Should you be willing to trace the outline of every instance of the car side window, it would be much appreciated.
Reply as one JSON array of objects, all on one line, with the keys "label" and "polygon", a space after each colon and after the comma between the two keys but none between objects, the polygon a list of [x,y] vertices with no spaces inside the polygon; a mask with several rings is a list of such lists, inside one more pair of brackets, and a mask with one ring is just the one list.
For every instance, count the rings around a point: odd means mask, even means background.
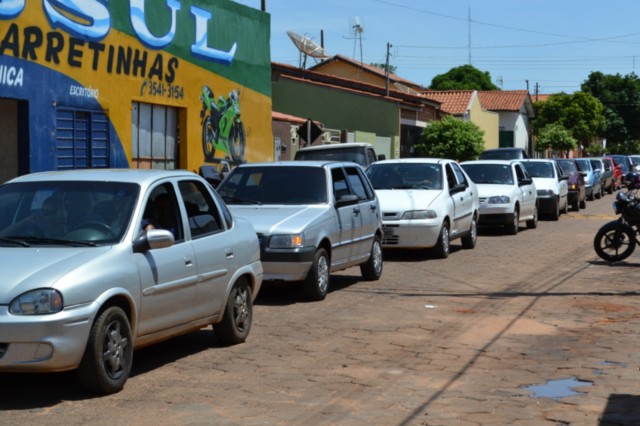
[{"label": "car side window", "polygon": [[454,163],[450,163],[446,165],[448,166],[446,167],[451,167],[456,178],[458,183],[463,184],[467,187],[469,186],[468,182],[464,174],[458,164]]},{"label": "car side window", "polygon": [[377,160],[374,152],[372,149],[368,149],[366,150],[367,160],[367,164],[371,164]]},{"label": "car side window", "polygon": [[342,168],[331,168],[332,186],[335,200],[339,200],[342,196],[350,194],[349,188],[347,182],[347,180]]},{"label": "car side window", "polygon": [[368,191],[366,180],[364,178],[361,171],[354,167],[345,167],[345,171],[347,175],[348,181],[353,191],[358,197],[361,200],[368,200],[373,196],[370,190]]},{"label": "car side window", "polygon": [[162,229],[170,231],[174,236],[175,242],[183,241],[181,216],[178,209],[178,205],[175,192],[173,186],[169,183],[165,183],[155,187],[149,195],[145,209],[141,226],[142,230],[155,229]]},{"label": "car side window", "polygon": [[515,167],[516,174],[518,182],[522,181],[523,179],[527,178],[526,172],[519,166],[521,165],[516,164]]},{"label": "car side window", "polygon": [[202,182],[193,180],[184,180],[179,183],[180,192],[187,213],[188,223],[191,233],[193,239],[219,232],[224,229],[220,218],[219,212],[215,204],[211,195]]},{"label": "car side window", "polygon": [[457,183],[455,174],[452,169],[449,163],[445,167],[445,171],[448,184],[448,185],[450,189],[454,187]]}]

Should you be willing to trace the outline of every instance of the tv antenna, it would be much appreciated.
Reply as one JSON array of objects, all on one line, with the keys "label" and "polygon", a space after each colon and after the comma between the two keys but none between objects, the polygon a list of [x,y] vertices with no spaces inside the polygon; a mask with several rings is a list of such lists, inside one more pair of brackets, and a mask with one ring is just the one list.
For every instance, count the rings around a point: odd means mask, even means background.
[{"label": "tv antenna", "polygon": [[364,23],[361,17],[356,16],[351,20],[350,25],[350,31],[352,32],[354,41],[353,58],[357,57],[356,56],[356,48],[359,43],[360,55],[360,62],[363,63],[362,40],[362,34],[364,31]]},{"label": "tv antenna", "polygon": [[301,35],[291,31],[287,31],[287,34],[294,44],[300,53],[299,63],[299,67],[305,69],[306,67],[306,60],[309,55],[315,59],[322,59],[330,57],[325,52],[323,47],[314,42],[311,38],[305,35]]}]

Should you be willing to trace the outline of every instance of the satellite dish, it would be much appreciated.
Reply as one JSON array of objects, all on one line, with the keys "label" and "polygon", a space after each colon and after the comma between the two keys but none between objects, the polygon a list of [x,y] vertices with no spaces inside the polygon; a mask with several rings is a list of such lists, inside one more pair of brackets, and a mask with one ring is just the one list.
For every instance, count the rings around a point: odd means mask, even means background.
[{"label": "satellite dish", "polygon": [[304,57],[304,61],[302,67],[305,68],[306,62],[306,57],[310,56],[314,58],[321,59],[328,58],[329,56],[325,52],[323,48],[316,43],[310,38],[306,36],[301,35],[291,31],[287,31],[287,34],[297,48]]}]

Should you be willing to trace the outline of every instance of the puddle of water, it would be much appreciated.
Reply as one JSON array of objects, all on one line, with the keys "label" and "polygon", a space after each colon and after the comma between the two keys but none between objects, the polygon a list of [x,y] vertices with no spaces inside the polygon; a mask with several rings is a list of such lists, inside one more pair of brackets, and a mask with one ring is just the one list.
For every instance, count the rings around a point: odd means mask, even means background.
[{"label": "puddle of water", "polygon": [[544,397],[554,399],[556,399],[573,396],[580,396],[585,394],[574,390],[572,388],[583,386],[592,386],[591,382],[577,380],[574,376],[567,379],[553,380],[548,381],[545,385],[535,385],[525,386],[524,388],[534,393],[532,396],[537,398]]}]

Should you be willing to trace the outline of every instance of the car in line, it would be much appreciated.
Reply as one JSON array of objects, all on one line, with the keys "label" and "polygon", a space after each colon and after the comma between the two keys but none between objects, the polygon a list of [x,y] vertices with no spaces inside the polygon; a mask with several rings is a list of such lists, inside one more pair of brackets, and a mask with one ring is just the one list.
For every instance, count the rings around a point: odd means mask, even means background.
[{"label": "car in line", "polygon": [[586,195],[584,173],[580,171],[574,158],[554,158],[554,159],[560,167],[563,173],[568,176],[568,183],[569,191],[568,196],[570,205],[572,206],[572,210],[577,211],[586,208]]},{"label": "car in line", "polygon": [[514,235],[518,233],[521,220],[525,221],[527,228],[533,229],[538,226],[537,191],[535,184],[522,162],[515,160],[476,160],[464,162],[460,164],[463,169],[476,185],[479,193],[480,218],[479,225],[486,226],[502,225],[506,228],[507,233]]},{"label": "car in line", "polygon": [[634,167],[635,167],[635,171],[640,171],[640,155],[636,154],[632,154],[634,155],[629,155],[629,159],[630,158],[632,162]]},{"label": "car in line", "polygon": [[522,161],[524,165],[534,182],[537,190],[538,208],[540,215],[549,215],[552,220],[558,220],[561,212],[567,214],[569,205],[568,196],[568,176],[564,175],[555,160],[547,159],[530,159]]},{"label": "car in line", "polygon": [[432,249],[436,257],[445,258],[449,257],[451,241],[460,238],[464,248],[471,249],[475,247],[477,240],[477,222],[479,218],[478,193],[476,186],[455,161],[444,159],[419,158],[378,161],[367,168],[366,173],[374,188],[380,202],[384,229],[383,248]]},{"label": "car in line", "polygon": [[621,167],[622,176],[625,176],[629,171],[633,171],[634,167],[634,164],[629,155],[619,154],[608,154],[605,156],[611,158],[614,162],[614,166],[620,165]]},{"label": "car in line", "polygon": [[295,154],[295,160],[300,161],[329,161],[354,162],[361,165],[364,168],[377,161],[385,159],[385,154],[376,154],[374,147],[371,144],[358,142],[351,142],[347,143],[338,143],[310,146],[298,149]]},{"label": "car in line", "polygon": [[606,193],[611,194],[613,191],[614,184],[613,171],[614,167],[613,160],[602,157],[591,158],[592,166],[596,169],[600,169],[602,194],[603,195]]},{"label": "car in line", "polygon": [[585,189],[586,196],[588,200],[600,199],[602,194],[601,180],[600,173],[593,168],[590,158],[575,158],[578,168],[584,175]]},{"label": "car in line", "polygon": [[524,148],[508,147],[501,147],[503,148],[488,149],[484,150],[479,156],[478,160],[512,160],[514,159],[521,160],[529,158]]},{"label": "car in line", "polygon": [[[104,395],[122,390],[130,374],[135,349],[211,325],[218,340],[230,344],[242,343],[248,337],[253,319],[253,302],[261,287],[263,272],[256,233],[248,221],[233,216],[207,182],[195,173],[183,171],[93,169],[37,173],[16,178],[0,186],[0,263],[4,277],[0,292],[0,372],[50,372],[76,370],[81,383],[90,390]],[[160,197],[168,201],[164,218],[154,217],[158,210],[151,207]],[[154,221],[157,226],[143,230],[145,221]]]},{"label": "car in line", "polygon": [[246,218],[252,223],[258,235],[265,280],[295,283],[301,282],[306,297],[312,300],[323,300],[329,289],[331,273],[359,265],[363,278],[367,280],[379,280],[383,269],[383,255],[381,243],[383,236],[380,206],[374,190],[360,165],[352,162],[308,161],[284,161],[280,162],[242,164],[234,168],[217,187],[218,192],[235,216]]}]

